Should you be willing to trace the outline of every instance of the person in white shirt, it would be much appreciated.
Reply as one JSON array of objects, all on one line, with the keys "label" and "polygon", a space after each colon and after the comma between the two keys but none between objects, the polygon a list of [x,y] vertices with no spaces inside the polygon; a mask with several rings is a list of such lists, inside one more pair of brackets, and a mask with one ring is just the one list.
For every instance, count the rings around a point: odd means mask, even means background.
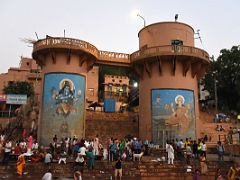
[{"label": "person in white shirt", "polygon": [[75,160],[75,166],[80,166],[80,171],[83,172],[84,166],[84,156],[80,153],[78,153],[77,158]]},{"label": "person in white shirt", "polygon": [[44,163],[45,161],[45,165],[46,164],[49,166],[52,161],[52,155],[48,152],[45,156]]},{"label": "person in white shirt", "polygon": [[205,157],[206,158],[207,145],[206,145],[205,141],[202,141],[201,150]]},{"label": "person in white shirt", "polygon": [[62,161],[65,165],[67,162],[66,163],[67,157],[67,153],[66,152],[62,152],[60,155],[60,157],[58,163],[59,164],[61,164]]},{"label": "person in white shirt", "polygon": [[7,164],[9,160],[10,155],[12,147],[12,145],[11,141],[7,140],[5,145],[4,148],[4,156],[2,162]]},{"label": "person in white shirt", "polygon": [[180,141],[180,148],[183,149],[185,148],[185,143],[184,145],[182,138]]},{"label": "person in white shirt", "polygon": [[95,155],[99,155],[99,139],[97,134],[93,142],[93,154]]},{"label": "person in white shirt", "polygon": [[79,153],[84,156],[86,156],[86,152],[87,150],[85,146],[83,146],[79,149]]},{"label": "person in white shirt", "polygon": [[39,145],[38,145],[37,141],[35,141],[32,146],[32,150],[34,151],[38,150]]},{"label": "person in white shirt", "polygon": [[89,141],[85,140],[84,144],[87,149],[88,149],[88,148],[90,145]]},{"label": "person in white shirt", "polygon": [[42,178],[42,180],[52,180],[52,173],[50,169],[49,168],[48,172],[46,172]]},{"label": "person in white shirt", "polygon": [[168,164],[173,164],[174,156],[174,150],[172,145],[170,144],[166,144],[166,151],[168,154]]}]

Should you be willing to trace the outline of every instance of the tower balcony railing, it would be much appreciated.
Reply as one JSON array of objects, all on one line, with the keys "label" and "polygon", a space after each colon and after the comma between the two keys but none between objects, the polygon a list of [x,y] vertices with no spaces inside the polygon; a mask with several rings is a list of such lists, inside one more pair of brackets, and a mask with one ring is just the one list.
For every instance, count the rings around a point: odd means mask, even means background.
[{"label": "tower balcony railing", "polygon": [[97,49],[96,47],[89,43],[85,41],[77,39],[70,38],[54,37],[48,37],[45,39],[41,39],[34,43],[33,48],[33,54],[34,54],[38,51],[51,48],[67,49],[74,50],[78,50],[87,52],[91,54],[96,57],[99,61],[104,61],[113,62],[120,63],[118,62],[125,63],[130,63],[129,56],[129,54],[115,52],[103,51]]},{"label": "tower balcony railing", "polygon": [[34,53],[40,50],[51,48],[56,48],[69,49],[78,50],[82,50],[91,54],[97,58],[98,58],[99,54],[99,50],[96,47],[89,43],[85,41],[77,39],[70,38],[54,37],[48,37],[45,39],[41,39],[34,43],[33,49],[33,53]]},{"label": "tower balcony railing", "polygon": [[114,52],[104,51],[99,51],[99,60],[103,60],[108,61],[115,62],[130,63],[129,56],[129,54],[121,53]]},{"label": "tower balcony railing", "polygon": [[132,63],[145,58],[148,58],[156,56],[161,56],[176,55],[180,55],[196,57],[204,60],[208,62],[209,62],[209,54],[205,51],[201,49],[195,47],[187,46],[182,46],[169,45],[165,46],[160,46],[145,48],[141,50],[135,52],[130,55],[130,62]]}]

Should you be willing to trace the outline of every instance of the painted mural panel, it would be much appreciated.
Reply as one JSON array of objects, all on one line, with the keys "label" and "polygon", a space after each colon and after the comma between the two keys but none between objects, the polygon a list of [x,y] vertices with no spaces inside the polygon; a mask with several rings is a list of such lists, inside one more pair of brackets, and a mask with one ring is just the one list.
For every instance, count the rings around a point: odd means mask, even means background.
[{"label": "painted mural panel", "polygon": [[167,139],[184,138],[188,137],[195,138],[195,118],[194,95],[193,91],[189,90],[169,89],[153,89],[151,95],[152,101],[152,118],[153,142],[158,144],[163,145]]},{"label": "painted mural panel", "polygon": [[84,110],[85,88],[85,77],[77,74],[61,73],[50,73],[45,75],[44,79],[43,100],[42,114],[40,136],[40,141],[42,145],[47,145],[51,142],[53,137],[56,134],[60,140],[60,138],[71,137],[75,136],[79,138],[79,137],[83,137],[84,129]]}]

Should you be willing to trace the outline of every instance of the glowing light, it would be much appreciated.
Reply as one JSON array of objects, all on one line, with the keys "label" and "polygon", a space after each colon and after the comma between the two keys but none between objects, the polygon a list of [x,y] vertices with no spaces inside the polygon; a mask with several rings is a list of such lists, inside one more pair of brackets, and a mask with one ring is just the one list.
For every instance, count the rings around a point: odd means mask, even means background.
[{"label": "glowing light", "polygon": [[136,82],[135,81],[133,85],[135,88],[138,87],[138,83]]},{"label": "glowing light", "polygon": [[131,12],[131,17],[135,19],[137,18],[138,14],[140,14],[139,10],[136,9]]}]

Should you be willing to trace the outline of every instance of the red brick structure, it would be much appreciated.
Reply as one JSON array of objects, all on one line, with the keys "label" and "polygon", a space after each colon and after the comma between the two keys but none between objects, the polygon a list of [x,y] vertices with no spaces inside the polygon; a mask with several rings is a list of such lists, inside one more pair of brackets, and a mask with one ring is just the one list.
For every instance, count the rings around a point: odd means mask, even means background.
[{"label": "red brick structure", "polygon": [[[177,22],[165,22],[148,25],[139,31],[139,50],[130,55],[122,53],[111,52],[98,50],[95,46],[87,42],[81,40],[68,38],[60,38],[46,36],[46,39],[38,40],[34,45],[32,56],[42,68],[42,74],[43,78],[50,73],[71,74],[79,75],[85,79],[84,89],[79,94],[84,95],[83,107],[83,115],[84,117],[85,99],[96,101],[98,100],[97,92],[98,86],[98,65],[103,64],[115,66],[121,66],[132,67],[136,73],[140,78],[139,89],[139,93],[140,102],[139,106],[140,112],[139,134],[141,139],[147,138],[152,140],[156,134],[160,137],[159,133],[165,133],[164,139],[176,137],[178,132],[184,134],[189,129],[190,125],[194,127],[194,138],[200,134],[197,128],[199,120],[198,91],[198,80],[203,74],[209,63],[209,54],[203,50],[194,47],[194,32],[193,28],[186,24]],[[153,123],[153,116],[155,118],[153,111],[153,105],[154,89],[160,96],[164,89],[172,93],[175,99],[176,105],[173,98],[164,96],[165,101],[170,100],[165,104],[161,104],[161,98],[156,96],[155,99],[161,105],[155,107],[160,108],[164,105],[165,110],[173,114],[168,114],[169,119],[160,120],[165,123],[169,121],[171,126],[158,126],[170,128],[170,131],[158,131]],[[184,123],[175,122],[176,120],[171,120],[171,115],[177,114],[180,97],[182,98],[181,103],[182,111],[185,109],[185,114],[181,117],[187,116],[192,119],[186,119]],[[85,127],[83,122],[81,132],[78,136],[84,136]],[[69,116],[66,112],[70,111],[68,106],[68,110],[64,109],[59,112]],[[69,135],[74,135],[74,129],[72,132],[68,132]],[[185,92],[191,95],[183,96]],[[176,96],[174,93],[183,92]],[[43,90],[46,82],[43,81]],[[172,132],[171,136],[165,134]],[[160,114],[157,119],[165,114]],[[43,101],[40,106],[43,107]],[[40,120],[40,128],[42,123]]]},{"label": "red brick structure", "polygon": [[[135,52],[130,56],[131,64],[140,78],[139,87],[139,111],[140,121],[139,130],[140,138],[147,138],[152,140],[154,135],[154,126],[158,126],[155,133],[156,139],[162,138],[164,140],[178,137],[178,135],[182,133],[181,139],[191,134],[192,138],[199,137],[199,130],[195,127],[198,127],[199,119],[198,90],[198,81],[205,71],[207,66],[209,65],[209,54],[203,50],[194,47],[194,32],[193,28],[186,24],[175,22],[164,22],[160,23],[152,24],[143,28],[139,33],[139,51]],[[194,132],[188,133],[187,132],[186,128],[190,129],[190,125],[181,131],[185,123],[190,123],[190,118],[185,121],[182,125],[177,122],[171,126],[166,125],[166,120],[180,115],[175,112],[174,116],[168,113],[169,110],[179,107],[174,107],[175,102],[171,96],[175,95],[176,96],[186,92],[193,93],[191,104],[189,99],[189,106],[191,106],[193,119],[193,123]],[[164,111],[158,114],[159,118],[164,118],[156,121],[163,121],[157,125],[153,125],[153,108],[158,106],[153,106],[153,90],[158,90],[159,95],[166,93],[170,93],[169,97],[159,97],[159,104],[165,107],[159,109]],[[180,129],[178,131],[176,125]],[[165,99],[165,102],[160,102]]]}]

